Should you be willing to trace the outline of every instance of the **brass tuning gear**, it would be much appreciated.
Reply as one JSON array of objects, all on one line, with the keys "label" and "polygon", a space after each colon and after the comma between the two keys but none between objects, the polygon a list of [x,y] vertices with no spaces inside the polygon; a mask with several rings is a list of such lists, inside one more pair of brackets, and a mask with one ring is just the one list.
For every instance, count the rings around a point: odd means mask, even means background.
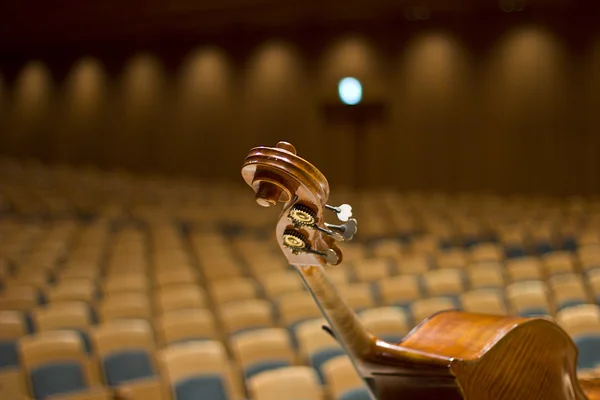
[{"label": "brass tuning gear", "polygon": [[283,234],[283,244],[291,250],[293,254],[298,254],[302,252],[316,254],[326,259],[328,264],[337,265],[339,258],[333,249],[329,249],[323,252],[317,250],[311,249],[308,239],[300,232],[294,229],[286,229]]}]

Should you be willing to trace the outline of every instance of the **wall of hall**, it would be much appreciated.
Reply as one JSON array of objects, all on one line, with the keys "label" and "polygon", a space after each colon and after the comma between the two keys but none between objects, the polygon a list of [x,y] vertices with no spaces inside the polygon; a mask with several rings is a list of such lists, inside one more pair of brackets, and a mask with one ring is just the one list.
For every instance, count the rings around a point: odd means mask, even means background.
[{"label": "wall of hall", "polygon": [[337,81],[348,74],[362,79],[365,101],[383,101],[389,113],[386,122],[369,124],[360,153],[367,185],[430,190],[490,190],[506,193],[590,194],[600,192],[600,33],[591,26],[570,21],[502,15],[475,23],[426,21],[394,27],[283,33],[279,35],[249,35],[218,39],[208,44],[124,46],[92,46],[88,49],[29,55],[0,55],[0,153],[20,157],[33,157],[52,163],[94,164],[103,167],[190,175],[213,180],[240,180],[239,167],[249,147],[285,140],[293,142],[301,154],[322,169],[333,184],[351,184],[355,149],[350,124],[326,122],[320,110],[324,104],[336,102]]}]

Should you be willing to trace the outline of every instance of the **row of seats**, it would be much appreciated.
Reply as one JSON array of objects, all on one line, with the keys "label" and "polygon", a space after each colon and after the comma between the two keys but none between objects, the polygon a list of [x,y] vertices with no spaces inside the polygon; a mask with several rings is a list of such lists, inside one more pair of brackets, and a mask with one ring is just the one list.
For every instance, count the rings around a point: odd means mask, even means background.
[{"label": "row of seats", "polygon": [[[6,335],[0,334],[0,395],[12,387],[31,398],[49,388],[60,397],[78,388],[80,395],[101,398],[240,398],[285,400],[292,392],[305,398],[366,399],[366,388],[335,341],[322,330],[322,316],[296,273],[291,271],[273,237],[273,217],[255,205],[247,190],[223,185],[199,185],[195,182],[135,177],[127,174],[48,167],[10,162],[0,165],[0,181],[7,189],[1,211],[0,291],[0,314]],[[551,199],[465,195],[375,193],[357,194],[334,190],[334,198],[353,204],[360,229],[355,241],[342,244],[345,264],[327,270],[340,292],[370,331],[391,342],[398,341],[424,318],[442,309],[455,308],[488,313],[552,316],[571,335],[580,350],[578,364],[580,372],[600,366],[600,319],[598,309],[600,286],[600,202],[593,198]],[[66,331],[74,344],[86,373],[80,374],[56,353],[38,346],[40,341],[55,340]],[[177,354],[186,362],[170,372],[165,354]],[[57,370],[79,377],[70,381],[52,378]],[[106,331],[118,330],[106,346],[100,343]],[[43,362],[29,356],[31,349],[42,349]],[[130,339],[144,330],[147,339]],[[198,359],[211,361],[199,366]]]}]

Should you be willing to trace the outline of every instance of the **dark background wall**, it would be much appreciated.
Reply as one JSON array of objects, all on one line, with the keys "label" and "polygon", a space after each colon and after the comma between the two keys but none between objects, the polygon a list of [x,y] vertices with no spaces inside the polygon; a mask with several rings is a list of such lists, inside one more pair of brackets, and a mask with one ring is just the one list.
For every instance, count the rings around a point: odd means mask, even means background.
[{"label": "dark background wall", "polygon": [[[375,23],[331,28],[309,27],[268,31],[235,31],[187,41],[98,42],[65,48],[25,49],[0,52],[0,154],[22,157],[33,157],[49,163],[93,164],[105,168],[195,176],[210,180],[239,181],[239,168],[249,147],[285,140],[293,142],[304,157],[318,166],[334,184],[449,191],[482,190],[504,193],[590,194],[600,192],[600,31],[589,18],[564,18],[559,15],[501,14],[471,20],[438,18],[416,23]],[[356,144],[355,126],[350,119],[333,121],[324,117],[323,106],[337,103],[337,81],[344,76],[355,76],[363,82],[365,103],[378,103],[386,108],[385,120],[366,120],[361,141]],[[356,159],[360,164],[360,180],[354,179]]]}]

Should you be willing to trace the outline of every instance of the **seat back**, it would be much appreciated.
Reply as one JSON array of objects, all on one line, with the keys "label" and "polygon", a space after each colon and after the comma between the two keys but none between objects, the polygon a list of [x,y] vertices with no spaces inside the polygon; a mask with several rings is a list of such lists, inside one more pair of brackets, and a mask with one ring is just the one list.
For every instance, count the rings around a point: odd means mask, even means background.
[{"label": "seat back", "polygon": [[449,250],[438,253],[436,259],[436,264],[439,269],[458,269],[458,270],[466,268],[468,260],[467,261],[467,256],[463,250],[457,249],[452,249],[454,250]]},{"label": "seat back", "polygon": [[154,354],[155,345],[151,328],[147,321],[141,320],[115,320],[98,326],[92,332],[93,343],[99,357],[107,385],[115,386],[139,379],[154,377],[156,373]]},{"label": "seat back", "polygon": [[426,289],[429,296],[435,297],[440,296],[457,296],[463,292],[464,282],[464,277],[461,269],[440,269],[438,270],[432,270],[425,273],[423,277],[423,281]]},{"label": "seat back", "polygon": [[199,287],[192,284],[187,285],[171,285],[162,288],[155,293],[155,298],[156,310],[159,315],[167,312],[181,309],[192,308],[200,309],[206,307],[206,300],[204,291]]},{"label": "seat back", "polygon": [[357,282],[374,282],[388,277],[391,272],[391,265],[389,260],[384,258],[368,258],[355,261],[353,264],[353,269]]},{"label": "seat back", "polygon": [[408,317],[403,310],[393,307],[380,307],[362,311],[359,316],[367,330],[383,340],[393,343],[397,343],[408,333],[409,329]]},{"label": "seat back", "polygon": [[18,340],[27,334],[27,330],[23,314],[17,311],[0,311],[0,370],[7,368],[17,368],[20,364],[20,357],[18,349]]},{"label": "seat back", "polygon": [[260,280],[266,296],[271,299],[276,299],[282,295],[305,290],[304,285],[299,275],[295,272],[290,270],[279,271],[261,275]]},{"label": "seat back", "polygon": [[141,319],[150,320],[152,316],[152,309],[148,298],[145,294],[132,292],[122,292],[109,295],[103,298],[98,308],[100,320],[103,322],[125,319]]},{"label": "seat back", "polygon": [[464,293],[460,296],[460,300],[463,310],[470,312],[477,313],[499,315],[506,315],[508,312],[504,299],[503,292],[497,289],[477,289],[479,290],[474,290]]},{"label": "seat back", "polygon": [[76,279],[70,279],[62,280],[55,286],[48,290],[48,298],[49,302],[62,302],[81,301],[89,304],[95,301],[97,293],[95,282],[89,279],[78,278]]},{"label": "seat back", "polygon": [[167,345],[174,343],[191,340],[201,340],[212,339],[214,340],[219,338],[219,333],[213,315],[209,310],[203,309],[183,309],[168,312],[159,317],[156,324],[158,338],[162,344]]},{"label": "seat back", "polygon": [[20,342],[20,352],[33,398],[45,398],[49,396],[85,390],[97,382],[97,377],[93,376],[90,367],[89,361],[86,356],[81,339],[75,332],[67,331],[49,331],[22,338]]},{"label": "seat back", "polygon": [[355,369],[351,361],[347,355],[342,355],[327,361],[322,368],[330,397],[335,400],[341,400],[345,394],[361,389],[367,391],[366,385]]},{"label": "seat back", "polygon": [[378,283],[378,290],[383,304],[388,305],[408,305],[413,301],[421,298],[422,296],[421,281],[418,275],[400,275],[380,281]]},{"label": "seat back", "polygon": [[421,299],[413,302],[410,308],[413,318],[413,322],[417,324],[434,314],[441,311],[452,309],[456,309],[456,305],[450,298],[446,297],[432,297],[434,298]]},{"label": "seat back", "polygon": [[288,398],[291,392],[295,398],[306,400],[322,400],[323,394],[318,378],[315,372],[312,368],[303,366],[294,366],[263,372],[251,378],[248,383],[248,388],[251,395],[254,400],[280,400],[284,398]]},{"label": "seat back", "polygon": [[275,323],[273,316],[273,307],[271,303],[265,300],[259,299],[247,299],[249,300],[234,301],[223,305],[221,309],[221,318],[225,333],[229,335],[252,329],[274,327]]},{"label": "seat back", "polygon": [[321,312],[311,295],[306,291],[302,291],[281,296],[277,301],[277,308],[282,321],[285,325],[293,329],[294,324],[307,320],[307,319],[318,318],[322,316]]},{"label": "seat back", "polygon": [[258,294],[258,286],[256,280],[249,278],[240,278],[242,277],[215,282],[211,284],[210,291],[215,303],[219,305],[234,301],[252,299],[257,298]]},{"label": "seat back", "polygon": [[503,251],[499,245],[491,243],[484,243],[473,246],[470,251],[470,258],[471,262],[475,263],[486,262],[500,262],[504,259],[504,255]]},{"label": "seat back", "polygon": [[193,400],[201,398],[208,398],[216,400],[228,400],[240,397],[240,382],[235,380],[232,366],[229,363],[225,349],[222,344],[216,341],[207,341],[203,342],[191,342],[168,347],[160,351],[158,356],[162,375],[167,381],[171,390],[174,400]]},{"label": "seat back", "polygon": [[295,362],[296,358],[290,340],[289,334],[285,329],[277,328],[269,328],[240,333],[231,339],[231,348],[236,359],[243,370],[244,375],[247,379],[263,371],[291,365]]},{"label": "seat back", "polygon": [[479,263],[473,264],[469,267],[468,276],[471,288],[475,289],[494,288],[503,288],[505,285],[505,277],[501,264],[494,262],[485,262],[483,263]]},{"label": "seat back", "polygon": [[508,278],[512,282],[532,280],[538,280],[543,278],[542,266],[538,259],[533,257],[522,257],[506,261],[505,265]]},{"label": "seat back", "polygon": [[509,307],[511,312],[523,316],[530,316],[549,315],[553,312],[549,301],[547,289],[543,281],[530,280],[513,283],[506,287],[506,295]]},{"label": "seat back", "polygon": [[350,307],[355,310],[360,310],[370,308],[374,306],[375,302],[370,284],[366,282],[356,283],[348,284],[338,288],[340,295],[348,305]]}]

